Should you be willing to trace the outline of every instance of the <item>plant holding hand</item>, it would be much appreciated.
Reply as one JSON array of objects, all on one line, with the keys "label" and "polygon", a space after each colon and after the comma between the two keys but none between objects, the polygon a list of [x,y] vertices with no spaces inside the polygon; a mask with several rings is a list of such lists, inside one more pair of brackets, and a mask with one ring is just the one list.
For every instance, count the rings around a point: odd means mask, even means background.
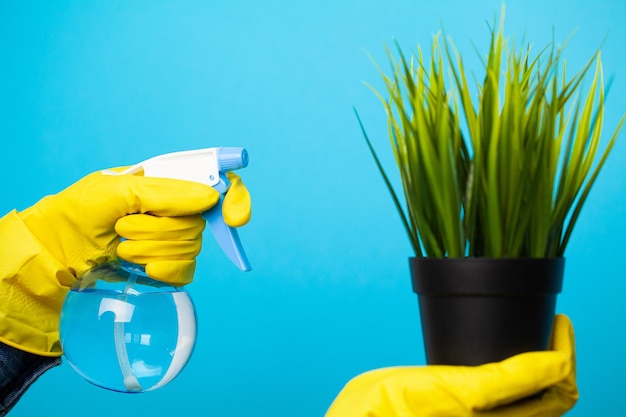
[{"label": "plant holding hand", "polygon": [[[605,98],[604,75],[599,51],[574,75],[569,78],[562,55],[564,49],[550,45],[533,57],[530,47],[518,49],[504,38],[502,19],[498,30],[492,29],[489,51],[484,62],[485,73],[481,83],[470,87],[462,57],[450,40],[434,37],[428,62],[419,47],[416,56],[406,57],[398,45],[398,60],[387,51],[394,73],[389,77],[381,71],[388,98],[375,91],[385,107],[391,144],[399,170],[406,202],[405,210],[380,162],[359,118],[363,134],[389,190],[418,257],[465,257],[519,258],[562,257],[582,208],[599,173],[612,149],[624,122],[623,117],[602,151],[601,144]],[[589,89],[584,93],[582,85],[594,67]],[[448,86],[447,73],[452,75]]]},{"label": "plant holding hand", "polygon": [[334,400],[325,417],[427,417],[444,416],[467,417],[557,417],[564,414],[573,407],[579,397],[575,379],[575,344],[572,324],[566,315],[558,315],[555,319],[550,351],[522,353],[500,362],[471,367],[463,366],[403,366],[383,368],[363,373],[350,380]]}]

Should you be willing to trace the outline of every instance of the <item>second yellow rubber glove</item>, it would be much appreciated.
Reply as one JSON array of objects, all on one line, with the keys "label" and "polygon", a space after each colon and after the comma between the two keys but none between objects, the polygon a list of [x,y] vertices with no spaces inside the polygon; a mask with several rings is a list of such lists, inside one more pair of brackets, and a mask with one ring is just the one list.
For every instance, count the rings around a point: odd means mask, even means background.
[{"label": "second yellow rubber glove", "polygon": [[571,409],[579,397],[575,379],[575,354],[573,329],[570,321],[565,315],[558,315],[555,319],[551,351],[524,353],[500,362],[473,367],[450,366],[394,367],[375,370],[357,376],[344,387],[328,410],[326,417],[559,417]]}]

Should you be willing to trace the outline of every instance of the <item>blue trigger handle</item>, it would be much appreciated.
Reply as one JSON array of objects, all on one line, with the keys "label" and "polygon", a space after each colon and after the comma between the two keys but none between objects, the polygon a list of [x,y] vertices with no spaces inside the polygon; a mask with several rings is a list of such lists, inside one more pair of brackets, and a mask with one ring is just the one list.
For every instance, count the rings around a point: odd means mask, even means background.
[{"label": "blue trigger handle", "polygon": [[227,256],[237,267],[243,271],[250,271],[251,267],[248,260],[242,245],[236,228],[230,227],[224,222],[223,215],[223,204],[224,196],[230,186],[230,182],[224,174],[220,172],[220,182],[212,187],[221,193],[217,204],[209,210],[202,214],[212,232],[215,239],[220,247]]}]

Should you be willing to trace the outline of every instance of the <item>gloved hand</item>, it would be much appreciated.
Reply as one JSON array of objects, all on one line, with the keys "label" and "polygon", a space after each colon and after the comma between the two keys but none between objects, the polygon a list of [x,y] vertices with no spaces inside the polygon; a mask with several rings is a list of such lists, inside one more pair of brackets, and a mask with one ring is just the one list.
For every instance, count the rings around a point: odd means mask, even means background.
[{"label": "gloved hand", "polygon": [[340,392],[327,412],[326,417],[533,417],[554,417],[561,416],[574,406],[578,398],[578,392],[575,380],[575,354],[573,329],[570,321],[565,315],[556,315],[554,324],[551,351],[523,353],[500,362],[473,367],[450,366],[394,367],[369,371],[354,378]]},{"label": "gloved hand", "polygon": [[[46,356],[59,356],[61,352],[58,336],[58,321],[60,309],[69,288],[86,270],[119,256],[131,262],[145,264],[147,275],[179,286],[192,280],[195,267],[195,258],[200,250],[205,222],[199,214],[216,205],[220,194],[207,185],[180,180],[144,177],[140,175],[106,175],[96,171],[55,195],[47,196],[31,207],[20,213],[13,211],[0,220],[0,341],[23,350]],[[241,226],[249,220],[251,208],[249,193],[237,175],[229,172],[232,184],[224,200],[223,211],[225,222],[234,227]],[[119,235],[129,240],[119,245]]]},{"label": "gloved hand", "polygon": [[[167,214],[160,216],[140,213],[122,217],[115,223],[115,232],[126,239],[117,246],[117,253],[122,259],[145,266],[147,275],[155,279],[177,285],[185,285],[192,281],[196,263],[195,258],[201,250],[201,240],[205,222],[197,212],[191,205],[193,201],[187,199],[187,190],[183,198],[189,206],[180,206],[179,210],[186,214],[190,209],[194,212],[192,216]],[[231,185],[224,198],[223,215],[225,223],[232,227],[240,227],[249,221],[251,213],[251,202],[249,193],[238,175],[232,172],[227,172]],[[209,192],[208,209],[216,203],[219,196],[211,187],[200,184],[190,183],[201,186],[198,191]],[[173,190],[175,194],[163,198],[181,199],[180,191]],[[168,209],[176,209],[173,204]]]}]

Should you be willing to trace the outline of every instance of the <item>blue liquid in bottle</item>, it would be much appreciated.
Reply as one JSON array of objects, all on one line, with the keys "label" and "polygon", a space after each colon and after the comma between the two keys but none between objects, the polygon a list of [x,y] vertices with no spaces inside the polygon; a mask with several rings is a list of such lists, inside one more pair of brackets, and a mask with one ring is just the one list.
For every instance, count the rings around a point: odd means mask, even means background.
[{"label": "blue liquid in bottle", "polygon": [[174,287],[152,280],[146,276],[142,269],[130,264],[112,262],[95,268],[87,272],[69,292],[62,308],[60,320],[60,338],[66,361],[88,381],[98,386],[119,392],[136,393],[154,390],[167,384],[180,373],[190,358],[196,339],[196,314],[189,293],[180,287]]}]

